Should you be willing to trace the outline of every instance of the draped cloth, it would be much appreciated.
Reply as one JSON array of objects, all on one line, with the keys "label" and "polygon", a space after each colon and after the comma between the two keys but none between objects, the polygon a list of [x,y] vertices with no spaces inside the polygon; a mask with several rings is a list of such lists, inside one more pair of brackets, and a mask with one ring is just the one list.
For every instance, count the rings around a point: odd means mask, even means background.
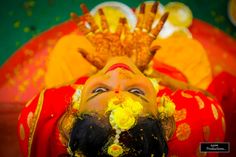
[{"label": "draped cloth", "polygon": [[[176,130],[172,138],[168,141],[169,151],[169,156],[217,156],[214,153],[206,154],[199,152],[199,148],[200,142],[220,142],[224,140],[225,130],[225,124],[224,113],[218,102],[214,99],[206,96],[199,92],[187,90],[182,90],[172,91],[167,87],[161,87],[161,88],[157,95],[157,99],[164,95],[166,95],[170,97],[176,105],[175,119],[176,123]],[[67,154],[66,147],[63,143],[58,128],[58,121],[62,115],[66,112],[68,107],[71,103],[72,97],[76,90],[76,87],[80,84],[84,84],[87,78],[83,77],[73,84],[57,88],[48,89],[43,91],[26,105],[19,118],[18,127],[18,135],[21,149],[24,156],[30,156],[35,157],[48,156],[52,157]]]},{"label": "draped cloth", "polygon": [[[236,131],[232,124],[235,119],[236,107],[236,77],[230,74],[235,74],[235,62],[233,61],[235,57],[235,45],[233,40],[226,40],[227,38],[221,32],[216,30],[204,23],[198,20],[194,20],[193,24],[190,29],[194,38],[201,42],[206,50],[210,59],[214,77],[207,90],[217,97],[213,98],[215,99],[207,97],[200,93],[195,91],[185,91],[181,90],[173,91],[164,86],[159,92],[157,98],[164,94],[169,96],[175,102],[176,106],[175,121],[176,119],[176,130],[174,136],[168,141],[169,151],[169,156],[216,156],[212,153],[206,154],[199,152],[199,146],[200,142],[223,141],[225,133],[226,135],[225,141],[230,143],[232,149],[236,146]],[[66,153],[66,147],[62,144],[60,135],[58,129],[58,120],[67,109],[71,101],[71,98],[76,89],[76,85],[85,83],[86,78],[80,78],[75,84],[62,87],[45,90],[29,102],[23,110],[19,118],[18,127],[18,135],[22,152],[26,156],[57,156]],[[166,65],[159,67],[157,70],[165,73],[172,77],[180,76],[181,73],[177,73],[172,69],[166,69]],[[220,154],[220,156],[236,156],[236,150],[231,149],[230,154]],[[223,57],[219,54],[224,51],[227,51],[228,57]],[[176,78],[185,82],[184,77]],[[219,70],[218,62],[222,69],[223,70]],[[209,35],[212,40],[208,40]],[[222,71],[228,71],[226,72],[218,73]],[[10,95],[5,98],[11,98]]]}]

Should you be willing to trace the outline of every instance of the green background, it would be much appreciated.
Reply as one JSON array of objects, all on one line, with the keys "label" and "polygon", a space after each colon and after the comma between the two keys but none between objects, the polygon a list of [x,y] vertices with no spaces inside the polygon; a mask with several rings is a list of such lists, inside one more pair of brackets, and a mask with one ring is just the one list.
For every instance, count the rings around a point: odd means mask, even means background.
[{"label": "green background", "polygon": [[[103,0],[38,0],[6,0],[1,2],[0,11],[0,35],[1,39],[0,44],[0,66],[19,48],[33,37],[55,25],[63,22],[69,19],[69,13],[73,11],[81,15],[81,11],[79,7],[79,3],[86,3],[89,9],[91,9],[96,5],[105,1]],[[227,13],[227,8],[228,0],[181,0],[178,2],[182,2],[188,5],[192,11],[195,18],[201,19],[221,29],[235,38],[236,36],[236,27],[231,24],[228,18]],[[125,3],[131,7],[136,8],[144,0],[119,0],[119,2]],[[164,5],[171,1],[169,0],[159,0]]]}]

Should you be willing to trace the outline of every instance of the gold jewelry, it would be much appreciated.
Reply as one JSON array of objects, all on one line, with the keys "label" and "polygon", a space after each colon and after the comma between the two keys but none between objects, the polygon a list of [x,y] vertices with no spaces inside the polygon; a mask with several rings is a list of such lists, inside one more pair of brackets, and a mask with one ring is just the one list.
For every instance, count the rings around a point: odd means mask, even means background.
[{"label": "gold jewelry", "polygon": [[159,118],[162,120],[166,118],[172,117],[174,115],[175,111],[175,103],[167,96],[162,96],[160,100],[160,104],[159,102],[158,107]]},{"label": "gold jewelry", "polygon": [[161,80],[158,80],[155,78],[148,77],[148,78],[151,82],[154,88],[156,93],[158,93],[159,89],[159,81]]},{"label": "gold jewelry", "polygon": [[81,94],[83,89],[83,85],[78,85],[76,88],[76,90],[72,97],[72,109],[74,109],[78,111],[80,106],[81,100]]}]

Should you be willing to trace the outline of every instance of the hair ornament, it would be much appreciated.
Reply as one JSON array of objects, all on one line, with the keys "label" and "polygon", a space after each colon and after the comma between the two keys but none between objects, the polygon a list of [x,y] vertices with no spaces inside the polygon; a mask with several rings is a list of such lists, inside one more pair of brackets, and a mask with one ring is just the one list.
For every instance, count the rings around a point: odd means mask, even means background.
[{"label": "hair ornament", "polygon": [[161,81],[155,78],[148,77],[148,78],[151,82],[156,92],[157,94],[159,90],[159,81]]},{"label": "hair ornament", "polygon": [[81,98],[81,94],[83,89],[83,85],[78,85],[76,88],[76,90],[73,95],[72,98],[72,106],[73,110],[74,110],[78,111],[80,106]]},{"label": "hair ornament", "polygon": [[158,111],[160,120],[161,119],[163,119],[173,116],[175,111],[175,103],[167,96],[162,96],[158,105]]}]

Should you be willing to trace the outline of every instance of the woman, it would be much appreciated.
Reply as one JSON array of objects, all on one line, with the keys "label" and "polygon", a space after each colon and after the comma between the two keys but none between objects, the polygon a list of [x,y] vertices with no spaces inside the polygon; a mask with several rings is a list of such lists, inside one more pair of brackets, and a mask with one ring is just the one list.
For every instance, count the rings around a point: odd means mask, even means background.
[{"label": "woman", "polygon": [[[19,118],[19,137],[22,151],[25,156],[65,156],[70,155],[77,156],[93,156],[97,155],[106,156],[168,156],[206,156],[205,152],[200,152],[199,147],[201,142],[208,142],[223,141],[224,137],[224,117],[223,112],[219,104],[213,99],[197,91],[183,90],[172,90],[165,85],[169,85],[173,88],[184,85],[165,76],[158,85],[156,79],[150,78],[143,74],[149,63],[159,47],[152,46],[152,42],[156,37],[161,29],[168,15],[164,14],[157,26],[151,29],[154,16],[150,16],[149,20],[143,22],[144,5],[141,6],[138,22],[134,32],[130,32],[125,19],[121,19],[116,32],[114,33],[109,32],[107,22],[102,10],[99,11],[101,16],[103,32],[99,32],[98,28],[95,24],[93,19],[83,4],[82,9],[85,15],[81,17],[72,14],[73,19],[86,36],[92,47],[92,51],[88,52],[83,49],[78,50],[84,57],[99,70],[91,77],[82,77],[74,84],[58,88],[48,89],[43,91],[25,106]],[[154,3],[151,15],[155,15],[157,8],[157,3]],[[90,25],[90,31],[84,24],[86,20]],[[206,154],[213,157],[216,154]]]}]

